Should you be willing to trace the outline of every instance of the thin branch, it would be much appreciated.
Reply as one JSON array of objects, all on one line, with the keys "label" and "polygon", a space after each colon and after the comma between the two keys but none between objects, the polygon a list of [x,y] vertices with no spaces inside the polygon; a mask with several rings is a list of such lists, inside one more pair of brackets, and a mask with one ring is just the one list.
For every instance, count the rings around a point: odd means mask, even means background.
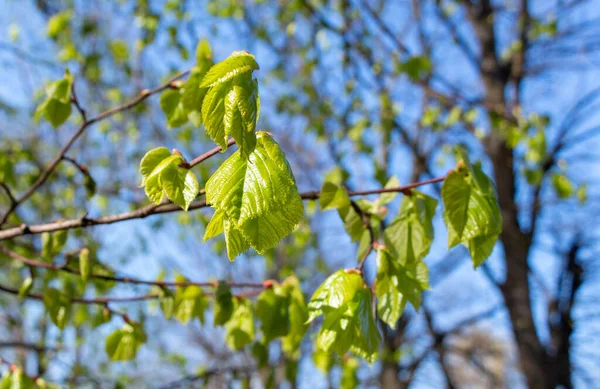
[{"label": "thin branch", "polygon": [[[266,282],[231,282],[221,281],[207,282],[185,281],[178,282],[166,281],[156,281],[144,280],[128,277],[121,277],[96,274],[90,274],[89,277],[101,280],[108,281],[131,284],[144,285],[149,285],[163,287],[184,287],[188,286],[211,287],[217,287],[219,282],[225,282],[229,287],[236,288],[255,288],[264,289],[266,286]],[[17,253],[9,249],[4,246],[0,245],[0,252],[13,259],[32,267],[42,268],[53,271],[63,271],[80,276],[81,274],[79,270],[74,269],[61,265],[31,259]]]},{"label": "thin branch", "polygon": [[[137,302],[151,300],[157,300],[162,298],[162,294],[146,294],[142,295],[121,297],[117,296],[109,296],[93,298],[85,298],[75,297],[71,298],[71,303],[78,304],[95,305],[104,305],[116,303],[122,303]],[[247,297],[254,296],[261,293],[261,290],[251,290],[234,294],[234,297]],[[19,290],[4,285],[0,285],[0,291],[10,294],[19,295]],[[24,297],[28,299],[43,301],[43,294],[34,293],[30,293],[24,296]],[[212,293],[205,293],[205,296],[212,296]]]},{"label": "thin branch", "polygon": [[[189,169],[202,162],[208,159],[222,151],[222,146],[218,146],[197,157],[192,160],[188,163],[181,167],[187,168]],[[235,139],[232,138],[228,140],[227,146],[229,147],[233,146],[235,143]]]},{"label": "thin branch", "polygon": [[[20,226],[4,230],[0,230],[0,241],[10,239],[19,236],[40,234],[44,232],[52,232],[77,228],[84,228],[99,225],[111,224],[128,220],[137,219],[141,219],[153,215],[183,211],[179,206],[166,202],[159,205],[152,204],[133,211],[126,212],[94,218],[88,218],[86,215],[80,218],[54,222],[45,224],[33,225],[24,224]],[[431,179],[393,188],[383,188],[371,190],[359,191],[349,191],[348,195],[352,197],[395,192],[400,193],[418,187],[429,184],[440,182],[444,180],[446,176]],[[321,194],[321,191],[311,191],[300,194],[301,198],[305,200],[318,200]],[[206,200],[199,200],[190,204],[189,210],[193,210],[207,207]]]},{"label": "thin branch", "polygon": [[59,349],[58,347],[48,347],[41,345],[33,343],[23,342],[5,341],[5,342],[0,341],[0,348],[10,348],[30,350],[37,352],[55,351]]},{"label": "thin branch", "polygon": [[0,186],[4,191],[8,197],[10,201],[11,205],[17,202],[9,187],[4,182],[0,182]]},{"label": "thin branch", "polygon": [[139,96],[124,104],[104,112],[86,121],[85,111],[81,107],[74,93],[73,98],[74,103],[84,119],[83,123],[79,127],[59,152],[58,154],[42,172],[36,181],[32,184],[30,188],[11,204],[8,210],[0,220],[0,227],[5,224],[9,217],[17,208],[31,197],[36,192],[38,188],[44,184],[57,167],[72,146],[88,127],[97,122],[129,109],[135,106],[153,95],[161,92],[172,87],[174,82],[187,75],[189,70],[178,75],[165,84],[150,90],[143,90]]}]

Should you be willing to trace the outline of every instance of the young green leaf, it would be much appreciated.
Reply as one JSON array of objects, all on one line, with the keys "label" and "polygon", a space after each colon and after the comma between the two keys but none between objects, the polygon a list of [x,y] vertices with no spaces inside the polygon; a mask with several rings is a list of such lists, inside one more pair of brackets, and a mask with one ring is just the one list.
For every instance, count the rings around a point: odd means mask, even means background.
[{"label": "young green leaf", "polygon": [[168,89],[162,93],[160,100],[160,105],[166,117],[169,128],[178,127],[184,125],[187,121],[187,111],[183,103],[182,92],[179,90]]},{"label": "young green leaf", "polygon": [[140,162],[140,172],[143,178],[142,184],[145,188],[146,193],[149,199],[156,204],[160,204],[165,196],[175,204],[179,206],[186,211],[197,196],[199,192],[199,185],[196,176],[191,170],[183,168],[179,166],[183,161],[183,157],[177,153],[171,154],[165,147],[160,147],[149,151]]},{"label": "young green leaf", "polygon": [[198,318],[202,324],[204,321],[204,313],[208,304],[203,292],[202,287],[191,285],[189,286],[177,288],[174,299],[175,300],[174,315],[176,319],[183,324],[187,324],[192,318]]},{"label": "young green leaf", "polygon": [[220,210],[216,210],[206,228],[205,233],[203,239],[204,242],[223,233],[224,229],[224,219],[225,215],[224,211]]},{"label": "young green leaf", "polygon": [[70,297],[66,293],[53,288],[49,288],[44,292],[43,299],[44,306],[51,320],[60,330],[64,329],[67,323],[70,318],[72,305]]},{"label": "young green leaf", "polygon": [[289,358],[298,359],[300,356],[298,351],[302,340],[308,327],[306,323],[308,316],[308,310],[298,277],[291,275],[282,283],[282,287],[289,298],[289,316],[290,328],[288,333],[282,340],[282,350]]},{"label": "young green leaf", "polygon": [[120,329],[118,329],[112,333],[106,338],[105,349],[111,361],[126,361],[134,359],[140,346],[146,342],[147,337],[141,325],[134,323],[127,323]]},{"label": "young green leaf", "polygon": [[491,254],[496,240],[501,231],[502,221],[495,189],[491,180],[484,174],[479,165],[471,165],[463,159],[462,165],[450,173],[445,180],[442,189],[442,199],[444,203],[444,220],[448,229],[448,236],[449,248],[462,242],[469,250],[475,267],[481,265]]},{"label": "young green leaf", "polygon": [[23,282],[19,290],[18,294],[20,299],[22,299],[26,297],[31,289],[33,285],[33,278],[32,276],[28,276]]},{"label": "young green leaf", "polygon": [[351,299],[345,302],[338,308],[325,312],[325,317],[320,331],[317,337],[317,346],[321,349],[328,352],[335,351],[338,355],[342,356],[349,350],[361,357],[371,364],[376,360],[380,339],[380,335],[374,319],[371,303],[371,292],[368,287],[364,286],[355,291]]},{"label": "young green leaf", "polygon": [[206,184],[206,193],[207,201],[215,208],[224,210],[228,219],[237,226],[241,226],[246,221],[265,214],[270,211],[286,204],[291,195],[297,192],[295,180],[284,154],[277,143],[266,133],[260,131],[256,149],[250,156],[248,160],[242,158],[239,152],[235,153],[223,163]]},{"label": "young green leaf", "polygon": [[226,342],[231,349],[235,351],[240,350],[252,342],[254,335],[254,319],[251,302],[247,299],[243,298],[235,298],[233,312],[230,319],[225,324],[226,333],[225,338]]},{"label": "young green leaf", "polygon": [[229,258],[233,259],[251,246],[260,254],[273,247],[293,230],[302,218],[304,208],[296,186],[294,177],[282,151],[274,140],[267,133],[259,132],[257,146],[248,159],[243,159],[238,151],[226,160],[206,183],[206,199],[217,211],[224,213],[216,216],[215,222],[210,224],[211,229],[208,237],[214,236],[220,229],[218,218],[222,218]]},{"label": "young green leaf", "polygon": [[378,299],[378,304],[377,306],[379,317],[393,329],[405,308],[407,301],[411,303],[415,309],[419,309],[421,304],[422,294],[425,290],[429,289],[428,270],[425,264],[420,261],[402,265],[398,259],[393,257],[390,252],[385,249],[378,249],[377,254],[377,270],[375,294]]},{"label": "young green leaf", "polygon": [[248,250],[249,250],[250,246],[249,242],[245,238],[241,232],[226,218],[223,222],[225,239],[227,252],[229,260],[233,262],[237,256]]},{"label": "young green leaf", "polygon": [[56,255],[60,254],[66,244],[68,237],[67,230],[62,230],[52,233],[43,233],[41,237],[42,241],[42,257],[48,261],[52,261]]},{"label": "young green leaf", "polygon": [[212,66],[205,76],[201,85],[201,87],[212,87],[218,84],[222,84],[242,74],[251,72],[259,69],[259,66],[252,54],[244,51],[235,51],[226,59]]},{"label": "young green leaf", "polygon": [[346,302],[353,298],[357,291],[365,286],[361,276],[357,273],[353,272],[347,272],[343,269],[337,271],[328,277],[319,287],[314,293],[309,302],[308,307],[309,316],[306,323],[310,323],[317,317],[325,312],[328,308],[333,309],[339,308]]},{"label": "young green leaf", "polygon": [[565,174],[556,173],[552,175],[552,182],[555,190],[559,198],[563,199],[571,197],[575,191],[571,182]]},{"label": "young green leaf", "polygon": [[285,294],[285,290],[280,286],[276,285],[264,290],[258,297],[256,303],[256,315],[261,324],[261,328],[263,335],[263,342],[266,344],[278,337],[282,337],[288,334],[290,329],[290,321],[289,308],[290,300],[289,296]]},{"label": "young green leaf", "polygon": [[35,118],[39,118],[43,114],[46,119],[56,128],[65,122],[69,117],[72,110],[70,97],[72,84],[73,84],[73,76],[67,71],[63,79],[53,82],[46,89],[46,98],[36,110]]},{"label": "young green leaf", "polygon": [[[379,201],[379,203],[383,205],[387,204],[391,202],[395,199],[398,194],[397,192],[387,192],[389,193],[384,193],[380,196]],[[400,182],[396,176],[392,176],[387,182],[384,187],[386,189],[398,187],[400,186]]]},{"label": "young green leaf", "polygon": [[252,71],[258,69],[258,65],[252,55],[244,52],[234,52],[229,58],[211,67],[204,76],[200,84],[200,89],[208,89],[202,101],[202,121],[205,126],[207,133],[213,141],[220,145],[224,152],[227,148],[227,142],[229,135],[234,137],[243,158],[247,158],[254,149],[256,142],[255,128],[260,109],[260,104],[257,81],[252,79]]},{"label": "young green leaf", "polygon": [[82,281],[86,282],[90,274],[91,267],[92,267],[89,249],[88,248],[84,248],[80,251],[79,256],[79,264],[81,277]]},{"label": "young green leaf", "polygon": [[393,251],[395,257],[399,259],[401,264],[407,264],[422,260],[429,251],[433,238],[433,229],[432,220],[435,214],[435,209],[437,205],[437,200],[413,189],[410,195],[404,195],[399,214],[385,230],[384,235],[385,244]]},{"label": "young green leaf", "polygon": [[345,190],[341,187],[331,182],[324,182],[324,183],[321,189],[321,194],[319,200],[320,205],[322,210],[337,209],[348,207],[350,204],[350,199],[347,194]]}]

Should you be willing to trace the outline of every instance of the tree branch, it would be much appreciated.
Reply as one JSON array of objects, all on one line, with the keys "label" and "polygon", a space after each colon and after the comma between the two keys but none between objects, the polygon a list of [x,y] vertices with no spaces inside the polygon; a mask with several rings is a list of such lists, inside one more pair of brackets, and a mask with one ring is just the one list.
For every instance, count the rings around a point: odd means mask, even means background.
[{"label": "tree branch", "polygon": [[[235,282],[217,281],[211,282],[183,281],[179,282],[163,281],[156,281],[144,280],[128,277],[109,276],[97,274],[90,274],[89,277],[101,280],[130,284],[149,285],[163,287],[184,287],[188,286],[211,287],[216,287],[219,282],[225,282],[229,287],[236,288],[255,288],[264,289],[267,282]],[[30,259],[11,250],[0,244],[0,252],[13,259],[32,267],[42,268],[53,271],[62,271],[80,276],[81,274],[79,270],[73,269],[66,266]]]},{"label": "tree branch", "polygon": [[[24,224],[20,226],[4,230],[0,230],[0,241],[10,239],[19,236],[40,234],[44,232],[52,232],[77,228],[84,228],[99,225],[111,224],[128,220],[137,219],[141,219],[153,215],[183,211],[179,206],[164,201],[162,204],[158,205],[153,204],[145,206],[136,210],[117,214],[91,218],[84,216],[80,218],[54,222],[45,224],[33,225]],[[352,197],[395,192],[400,193],[418,187],[429,184],[440,182],[447,178],[445,176],[435,178],[398,187],[392,188],[383,188],[371,190],[359,191],[349,191],[348,195]],[[321,194],[320,191],[311,191],[300,194],[303,200],[318,200]],[[189,210],[193,210],[206,207],[208,206],[205,200],[199,200],[190,204]]]}]

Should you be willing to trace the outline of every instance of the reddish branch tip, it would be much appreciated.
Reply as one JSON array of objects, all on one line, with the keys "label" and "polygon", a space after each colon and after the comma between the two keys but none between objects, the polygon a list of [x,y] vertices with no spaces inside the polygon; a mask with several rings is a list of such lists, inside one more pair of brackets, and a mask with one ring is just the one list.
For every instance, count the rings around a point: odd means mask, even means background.
[{"label": "reddish branch tip", "polygon": [[264,280],[263,282],[263,286],[268,289],[272,288],[273,286],[277,284],[277,281],[273,280]]},{"label": "reddish branch tip", "polygon": [[350,274],[355,274],[362,275],[362,271],[356,268],[350,268],[348,269],[344,269],[345,273]]},{"label": "reddish branch tip", "polygon": [[385,250],[387,247],[383,244],[380,243],[376,241],[372,243],[372,245],[373,249],[377,251],[378,250]]}]

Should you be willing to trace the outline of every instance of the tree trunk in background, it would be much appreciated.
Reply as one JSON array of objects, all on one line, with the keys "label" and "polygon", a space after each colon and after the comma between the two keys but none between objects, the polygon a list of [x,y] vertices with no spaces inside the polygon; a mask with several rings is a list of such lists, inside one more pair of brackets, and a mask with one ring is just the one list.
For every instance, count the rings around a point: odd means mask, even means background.
[{"label": "tree trunk in background", "polygon": [[[527,383],[530,388],[548,388],[549,384],[547,376],[545,351],[537,335],[533,318],[528,276],[528,258],[531,238],[521,230],[518,221],[518,210],[515,201],[515,180],[513,150],[508,147],[501,135],[492,129],[486,141],[486,149],[493,165],[495,178],[503,221],[503,229],[500,239],[504,247],[506,270],[506,281],[501,290],[511,319],[513,332],[519,353],[519,365]],[[501,63],[496,54],[496,38],[494,28],[494,15],[491,2],[482,0],[479,5],[468,6],[468,12],[479,41],[481,53],[481,77],[486,89],[485,100],[494,110],[506,112],[505,92],[509,81],[509,72]]]}]

